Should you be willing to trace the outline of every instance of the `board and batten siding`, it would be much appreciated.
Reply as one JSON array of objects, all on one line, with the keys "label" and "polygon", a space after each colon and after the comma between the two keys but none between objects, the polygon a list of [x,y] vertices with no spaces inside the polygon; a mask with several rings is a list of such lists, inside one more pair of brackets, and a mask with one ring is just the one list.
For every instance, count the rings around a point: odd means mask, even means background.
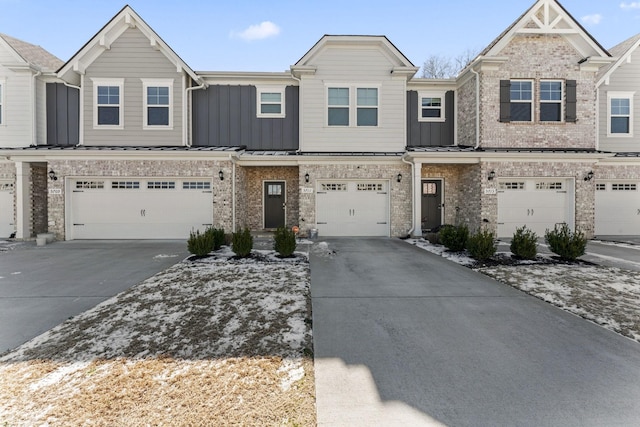
[{"label": "board and batten siding", "polygon": [[[14,71],[0,65],[0,82],[3,86],[2,122],[0,126],[0,147],[24,147],[33,144],[33,108],[34,98],[32,88],[33,75],[29,70],[21,71]],[[0,48],[0,64],[16,64],[16,59],[10,53]]]},{"label": "board and batten siding", "polygon": [[[183,141],[182,131],[183,127],[182,107],[183,95],[183,71],[178,72],[175,64],[171,63],[160,51],[151,46],[148,38],[135,28],[129,28],[118,39],[113,42],[109,50],[105,50],[87,69],[84,78],[83,96],[84,104],[84,145],[116,145],[147,146],[182,145]],[[92,79],[124,79],[123,99],[124,115],[124,129],[116,129],[94,128],[94,89]],[[141,79],[173,79],[173,105],[171,106],[173,114],[173,129],[143,129],[144,108],[143,99],[143,83]]]},{"label": "board and batten siding", "polygon": [[[640,50],[636,49],[631,55],[630,62],[626,62],[620,65],[612,74],[609,79],[609,84],[604,84],[599,87],[599,120],[598,125],[599,149],[603,151],[622,152],[635,152],[640,151],[640,81],[638,77],[640,74]],[[609,118],[608,103],[608,92],[635,92],[633,99],[633,116],[631,120],[633,124],[633,137],[623,136],[608,137],[608,122]]]},{"label": "board and batten siding", "polygon": [[46,89],[46,133],[47,145],[60,146],[70,146],[79,144],[79,91],[60,83],[48,83]]},{"label": "board and batten siding", "polygon": [[[303,76],[301,82],[302,123],[303,133],[301,144],[302,151],[311,152],[397,152],[404,150],[406,143],[405,139],[406,121],[405,117],[406,99],[406,80],[404,76],[395,77],[391,72],[394,65],[384,53],[375,47],[346,48],[342,47],[327,47],[312,65],[318,68],[313,76]],[[352,123],[350,127],[327,126],[327,87],[378,87],[378,126],[374,127],[363,126],[359,127]],[[355,108],[356,101],[351,94],[351,108]]]},{"label": "board and batten siding", "polygon": [[435,121],[429,122],[419,121],[419,103],[417,91],[407,91],[407,145],[415,147],[438,146],[449,146],[454,145],[454,91],[447,91],[445,94],[445,121],[441,122]]},{"label": "board and batten siding", "polygon": [[249,86],[211,85],[205,90],[193,91],[193,121],[193,146],[245,146],[250,150],[297,150],[299,139],[299,91],[297,86],[286,86],[285,91],[285,118],[257,118],[256,86]]}]

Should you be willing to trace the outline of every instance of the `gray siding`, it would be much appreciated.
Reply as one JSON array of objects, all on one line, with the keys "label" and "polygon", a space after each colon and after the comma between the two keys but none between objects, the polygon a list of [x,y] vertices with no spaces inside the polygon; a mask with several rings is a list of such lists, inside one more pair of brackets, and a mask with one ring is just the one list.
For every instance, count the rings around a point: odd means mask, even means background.
[{"label": "gray siding", "polygon": [[446,121],[442,122],[422,122],[418,121],[418,91],[407,91],[407,146],[419,147],[430,146],[449,146],[454,145],[454,91],[447,91],[445,97],[445,113]]},{"label": "gray siding", "polygon": [[285,92],[285,118],[258,118],[256,111],[256,86],[240,86],[216,85],[204,90],[193,91],[193,146],[245,146],[251,150],[296,150],[299,146],[299,91],[297,86],[287,86]]},{"label": "gray siding", "polygon": [[46,105],[47,139],[47,145],[54,145],[58,146],[69,145],[77,145],[79,142],[79,91],[59,83],[48,83],[46,86]]}]

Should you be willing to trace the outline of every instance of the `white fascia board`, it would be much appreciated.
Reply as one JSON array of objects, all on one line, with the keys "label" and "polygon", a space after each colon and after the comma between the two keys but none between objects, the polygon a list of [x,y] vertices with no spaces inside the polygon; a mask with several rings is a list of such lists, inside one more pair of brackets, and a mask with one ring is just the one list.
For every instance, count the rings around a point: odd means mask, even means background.
[{"label": "white fascia board", "polygon": [[36,151],[28,153],[16,150],[1,150],[0,157],[6,157],[12,161],[31,162],[38,161],[42,162],[46,161],[65,160],[110,160],[114,161],[127,160],[218,160],[228,160],[230,157],[237,158],[237,153],[233,152],[217,152],[189,151],[188,152],[178,151],[133,151],[126,150],[118,151],[113,150],[105,151],[98,150],[92,151],[81,151],[71,152],[62,150],[58,152],[44,152]]},{"label": "white fascia board", "polygon": [[615,64],[600,78],[596,84],[597,89],[598,88],[603,85],[620,66],[622,64],[628,60],[638,47],[640,44],[640,38],[637,42],[621,56],[618,58],[612,58],[612,60],[615,60]]},{"label": "white fascia board", "polygon": [[240,72],[200,72],[196,72],[200,78],[209,85],[277,85],[298,86],[299,82],[288,72],[275,73],[261,72],[250,73]]},{"label": "white fascia board", "polygon": [[455,90],[457,87],[456,78],[448,79],[432,79],[418,78],[410,80],[407,84],[407,90],[423,91],[428,90],[442,90],[446,91],[451,90]]}]

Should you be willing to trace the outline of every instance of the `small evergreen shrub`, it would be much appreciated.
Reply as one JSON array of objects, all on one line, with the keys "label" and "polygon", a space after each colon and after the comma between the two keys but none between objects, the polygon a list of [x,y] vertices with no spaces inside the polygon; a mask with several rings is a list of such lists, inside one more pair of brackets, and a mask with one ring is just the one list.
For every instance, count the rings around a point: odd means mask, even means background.
[{"label": "small evergreen shrub", "polygon": [[559,226],[557,224],[552,231],[547,230],[545,234],[545,241],[549,246],[550,250],[560,256],[560,258],[564,260],[573,261],[585,254],[587,239],[581,231],[577,230],[575,233],[571,231],[566,223],[564,223]]},{"label": "small evergreen shrub", "polygon": [[467,242],[467,248],[471,256],[478,261],[484,261],[492,257],[496,253],[497,247],[494,233],[484,229],[470,236]]},{"label": "small evergreen shrub", "polygon": [[245,258],[249,256],[251,252],[253,245],[253,238],[250,233],[249,229],[245,227],[244,229],[238,232],[233,233],[232,238],[232,250],[237,256],[241,258]]},{"label": "small evergreen shrub", "polygon": [[187,242],[188,247],[188,251],[194,255],[201,257],[208,255],[213,249],[214,245],[213,238],[213,233],[211,233],[211,229],[207,229],[202,233],[198,230],[189,232],[191,233]]},{"label": "small evergreen shrub", "polygon": [[225,233],[224,229],[220,228],[221,229],[212,229],[213,237],[213,250],[219,250],[225,243]]},{"label": "small evergreen shrub", "polygon": [[466,246],[469,233],[466,225],[452,226],[454,225],[443,225],[439,232],[439,239],[441,243],[451,251],[456,252],[460,252],[464,250]]},{"label": "small evergreen shrub", "polygon": [[513,236],[510,246],[510,251],[518,258],[530,260],[534,260],[537,255],[537,241],[538,237],[536,233],[524,226],[520,228],[517,228]]},{"label": "small evergreen shrub", "polygon": [[289,257],[293,254],[295,250],[297,245],[295,233],[291,230],[285,227],[280,227],[275,231],[274,242],[274,250],[282,257]]}]

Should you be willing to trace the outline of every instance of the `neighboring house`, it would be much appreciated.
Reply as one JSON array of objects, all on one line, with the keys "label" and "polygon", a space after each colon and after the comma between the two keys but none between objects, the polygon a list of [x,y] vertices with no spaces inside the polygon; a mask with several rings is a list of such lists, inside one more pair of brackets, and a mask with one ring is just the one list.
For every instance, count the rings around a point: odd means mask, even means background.
[{"label": "neighboring house", "polygon": [[[630,41],[612,57],[556,0],[538,0],[455,78],[441,80],[413,78],[418,69],[385,36],[325,35],[285,73],[195,72],[127,5],[56,72],[57,80],[46,83],[46,139],[0,150],[0,158],[10,158],[19,171],[46,167],[51,177],[41,186],[18,180],[16,191],[33,194],[33,214],[60,238],[186,238],[190,230],[214,226],[230,231],[245,227],[255,230],[298,225],[303,233],[316,228],[321,236],[416,236],[445,224],[466,223],[473,231],[484,226],[503,237],[511,236],[516,227],[526,225],[540,235],[562,221],[588,234],[622,234],[637,228],[607,228],[613,221],[598,208],[602,183],[626,185],[630,190],[640,168],[633,145],[602,131],[611,116],[615,134],[624,127],[624,113],[607,113],[605,89],[614,92],[616,102],[635,90],[635,81],[625,80],[623,70],[633,68],[634,60],[621,58],[639,43]],[[35,231],[18,217],[18,237],[27,237]],[[632,102],[628,126],[632,128]]]},{"label": "neighboring house", "polygon": [[[15,147],[23,147],[46,143],[45,97],[45,83],[56,77],[54,71],[61,66],[63,62],[40,47],[28,43],[0,33],[0,149]],[[46,164],[41,162],[32,162],[32,168],[25,168],[14,163],[13,159],[0,153],[0,237],[8,237],[14,234],[17,228],[16,222],[21,223],[23,229],[28,231],[17,237],[28,237],[35,233],[47,231],[46,213],[33,211],[33,198],[46,197]],[[16,185],[16,176],[22,185]],[[42,190],[32,192],[31,188]],[[35,202],[40,206],[44,204]]]},{"label": "neighboring house", "polygon": [[616,58],[615,62],[601,70],[598,76],[598,101],[597,105],[599,150],[616,153],[615,156],[599,162],[595,172],[596,191],[595,196],[595,231],[597,235],[618,235],[623,234],[640,235],[640,129],[637,124],[640,123],[640,108],[638,107],[640,98],[640,35],[637,35],[610,49],[610,53]]}]

